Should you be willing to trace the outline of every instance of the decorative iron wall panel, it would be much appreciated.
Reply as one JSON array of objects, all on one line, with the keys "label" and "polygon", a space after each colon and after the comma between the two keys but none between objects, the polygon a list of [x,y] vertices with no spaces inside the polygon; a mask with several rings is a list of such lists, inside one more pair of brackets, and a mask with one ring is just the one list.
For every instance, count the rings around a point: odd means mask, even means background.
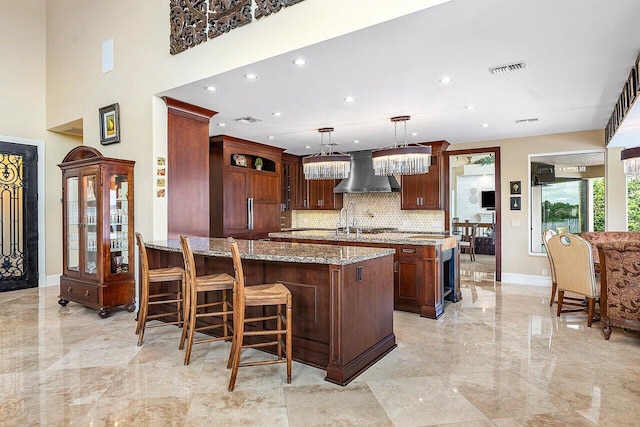
[{"label": "decorative iron wall panel", "polygon": [[170,54],[176,54],[201,43],[207,40],[207,5],[206,0],[170,0],[170,24],[171,28],[170,43]]},{"label": "decorative iron wall panel", "polygon": [[251,22],[251,0],[210,0],[208,19],[209,28],[208,31],[208,37],[211,39]]}]

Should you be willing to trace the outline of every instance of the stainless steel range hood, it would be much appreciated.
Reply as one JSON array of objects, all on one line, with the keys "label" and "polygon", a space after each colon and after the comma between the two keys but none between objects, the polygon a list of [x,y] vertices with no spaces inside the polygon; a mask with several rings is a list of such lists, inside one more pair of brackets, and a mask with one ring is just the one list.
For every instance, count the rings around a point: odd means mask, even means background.
[{"label": "stainless steel range hood", "polygon": [[350,153],[351,157],[351,168],[349,177],[341,181],[334,189],[334,193],[367,193],[396,192],[400,191],[400,186],[394,176],[375,176],[372,164],[372,150],[364,150]]}]

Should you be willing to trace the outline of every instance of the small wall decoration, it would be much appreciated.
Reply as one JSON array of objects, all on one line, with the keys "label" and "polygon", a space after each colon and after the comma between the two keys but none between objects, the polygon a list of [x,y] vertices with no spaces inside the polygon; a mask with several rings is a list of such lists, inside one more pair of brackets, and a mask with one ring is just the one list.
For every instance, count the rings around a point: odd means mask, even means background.
[{"label": "small wall decoration", "polygon": [[510,210],[521,210],[521,197],[510,197]]},{"label": "small wall decoration", "polygon": [[120,134],[119,111],[119,104],[117,103],[99,109],[100,129],[100,141],[102,145],[106,145],[120,142]]},{"label": "small wall decoration", "polygon": [[245,155],[239,154],[233,154],[232,157],[232,165],[237,166],[243,167],[247,167],[247,164]]},{"label": "small wall decoration", "polygon": [[521,194],[521,181],[511,181],[510,184],[510,194]]}]

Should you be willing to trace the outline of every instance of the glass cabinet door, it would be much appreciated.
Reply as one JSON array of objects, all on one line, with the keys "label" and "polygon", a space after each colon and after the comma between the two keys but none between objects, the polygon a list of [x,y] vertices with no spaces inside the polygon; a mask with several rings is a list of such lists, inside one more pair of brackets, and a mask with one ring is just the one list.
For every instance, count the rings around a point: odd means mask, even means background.
[{"label": "glass cabinet door", "polygon": [[109,199],[110,212],[109,219],[110,231],[109,235],[110,261],[110,274],[117,274],[129,272],[130,251],[129,244],[129,227],[128,176],[125,174],[114,173],[109,175],[109,186],[110,184]]},{"label": "glass cabinet door", "polygon": [[98,217],[96,192],[97,186],[97,175],[85,175],[82,177],[83,193],[84,233],[84,273],[95,275],[97,272],[97,255],[98,251],[97,230]]},{"label": "glass cabinet door", "polygon": [[80,227],[79,221],[80,217],[79,204],[79,200],[78,177],[71,177],[67,179],[66,189],[67,205],[66,207],[67,211],[67,264],[66,269],[74,271],[79,271],[79,266],[80,262],[79,257],[79,249]]}]

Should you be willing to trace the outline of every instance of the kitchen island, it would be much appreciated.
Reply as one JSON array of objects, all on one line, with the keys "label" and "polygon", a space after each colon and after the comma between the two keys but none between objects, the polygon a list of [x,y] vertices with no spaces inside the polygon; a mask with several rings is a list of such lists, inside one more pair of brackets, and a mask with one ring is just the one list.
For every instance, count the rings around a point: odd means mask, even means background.
[{"label": "kitchen island", "polygon": [[[326,380],[344,386],[390,351],[396,347],[393,325],[393,250],[386,248],[335,246],[281,242],[237,240],[241,256],[247,286],[264,283],[282,282],[291,291],[293,299],[293,359],[326,370]],[[190,241],[199,275],[225,272],[234,275],[228,239],[191,237]],[[147,242],[150,268],[156,268],[183,265],[179,240]]]},{"label": "kitchen island", "polygon": [[333,245],[347,245],[361,247],[382,247],[391,248],[395,251],[394,266],[394,309],[418,313],[424,317],[438,319],[444,312],[445,298],[457,303],[462,298],[460,291],[458,237],[440,234],[396,232],[385,232],[377,234],[362,234],[354,232],[347,234],[333,230],[302,230],[273,233],[268,234],[272,240],[296,242],[312,242]]}]

